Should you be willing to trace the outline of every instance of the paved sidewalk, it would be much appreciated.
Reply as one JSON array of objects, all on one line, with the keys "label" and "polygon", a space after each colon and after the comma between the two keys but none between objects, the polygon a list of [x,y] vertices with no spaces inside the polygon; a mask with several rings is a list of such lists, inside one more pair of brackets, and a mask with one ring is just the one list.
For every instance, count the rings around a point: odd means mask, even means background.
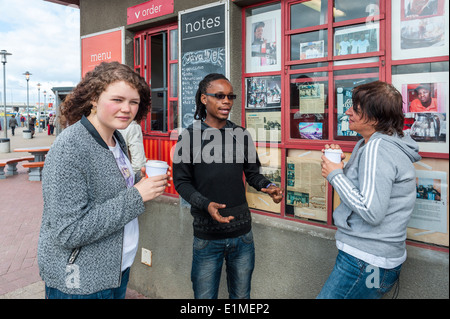
[{"label": "paved sidewalk", "polygon": [[[43,203],[41,182],[33,182],[28,180],[27,171],[20,162],[17,166],[19,175],[7,176],[6,179],[0,180],[0,299],[44,299],[44,284],[40,277],[37,262],[37,246],[41,221]],[[50,146],[56,137],[47,135],[47,131],[39,133],[37,129],[34,139],[23,139],[22,128],[17,128],[15,136],[10,136],[12,131],[8,130],[8,138],[10,138],[10,153],[0,153],[0,160],[31,155],[26,153],[14,153],[12,149],[35,146]],[[145,297],[134,291],[128,290],[126,299],[144,299]],[[4,132],[0,130],[0,136],[4,138]]]}]

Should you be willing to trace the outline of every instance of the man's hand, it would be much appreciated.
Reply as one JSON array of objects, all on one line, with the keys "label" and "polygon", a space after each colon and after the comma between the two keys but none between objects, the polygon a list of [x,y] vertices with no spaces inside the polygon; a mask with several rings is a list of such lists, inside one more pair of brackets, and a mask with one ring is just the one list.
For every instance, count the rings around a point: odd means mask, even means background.
[{"label": "man's hand", "polygon": [[233,217],[235,216],[231,216],[225,217],[221,216],[219,212],[219,209],[223,209],[227,206],[224,204],[220,204],[215,202],[211,202],[208,206],[208,211],[212,218],[220,223],[228,223],[235,218]]},{"label": "man's hand", "polygon": [[273,185],[272,185],[267,188],[262,188],[261,191],[269,195],[276,204],[280,203],[283,197],[283,192],[284,192],[283,188],[280,188]]}]

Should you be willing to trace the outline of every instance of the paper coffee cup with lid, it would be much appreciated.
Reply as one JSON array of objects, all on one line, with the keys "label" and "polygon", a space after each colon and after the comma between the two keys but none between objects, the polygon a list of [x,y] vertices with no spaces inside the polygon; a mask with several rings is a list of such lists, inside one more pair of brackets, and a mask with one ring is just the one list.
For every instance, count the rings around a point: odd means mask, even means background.
[{"label": "paper coffee cup with lid", "polygon": [[340,163],[341,162],[341,158],[342,150],[340,149],[334,149],[328,148],[330,149],[325,149],[325,151],[324,153],[327,159],[328,159],[332,162],[336,163]]},{"label": "paper coffee cup with lid", "polygon": [[166,161],[152,160],[148,160],[145,165],[146,171],[146,177],[148,177],[162,175],[166,174],[167,170],[169,166]]}]

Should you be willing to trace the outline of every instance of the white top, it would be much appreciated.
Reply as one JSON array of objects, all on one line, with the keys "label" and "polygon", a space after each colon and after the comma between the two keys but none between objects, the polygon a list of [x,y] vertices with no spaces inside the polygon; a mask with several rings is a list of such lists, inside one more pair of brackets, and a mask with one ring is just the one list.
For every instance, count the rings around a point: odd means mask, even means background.
[{"label": "white top", "polygon": [[406,259],[407,255],[406,249],[402,257],[394,258],[390,258],[378,256],[362,251],[337,240],[336,245],[338,249],[345,252],[374,266],[381,268],[388,269],[392,269],[398,266],[403,263]]},{"label": "white top", "polygon": [[[123,271],[132,265],[138,248],[139,232],[138,218],[136,218],[131,221],[125,225],[124,230],[123,246],[122,255],[122,263],[121,270]],[[109,146],[109,148],[113,153],[116,160],[118,166],[127,183],[127,187],[133,187],[134,183],[134,175],[132,167],[130,162],[121,149],[116,139],[116,145],[113,147]]]}]

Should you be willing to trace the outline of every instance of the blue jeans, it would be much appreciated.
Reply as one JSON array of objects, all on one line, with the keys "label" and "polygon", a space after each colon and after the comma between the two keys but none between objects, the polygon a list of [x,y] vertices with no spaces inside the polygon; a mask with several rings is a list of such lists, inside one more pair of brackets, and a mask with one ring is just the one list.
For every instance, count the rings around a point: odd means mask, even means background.
[{"label": "blue jeans", "polygon": [[120,287],[99,291],[95,293],[84,295],[66,294],[55,288],[51,288],[45,285],[45,298],[48,299],[125,299],[126,291],[129,278],[129,274],[130,268],[128,268],[122,272],[122,276],[121,283]]},{"label": "blue jeans", "polygon": [[386,269],[377,267],[369,264],[344,252],[339,250],[335,265],[333,270],[316,299],[378,299],[391,290],[399,278],[401,267],[402,265],[392,269]]},{"label": "blue jeans", "polygon": [[224,258],[226,262],[227,282],[228,290],[230,299],[250,299],[251,279],[255,261],[255,253],[252,230],[248,233],[236,238],[230,238],[218,240],[206,240],[194,237],[193,248],[193,256],[191,278],[193,284],[194,296],[197,299],[217,299],[223,262]]}]

